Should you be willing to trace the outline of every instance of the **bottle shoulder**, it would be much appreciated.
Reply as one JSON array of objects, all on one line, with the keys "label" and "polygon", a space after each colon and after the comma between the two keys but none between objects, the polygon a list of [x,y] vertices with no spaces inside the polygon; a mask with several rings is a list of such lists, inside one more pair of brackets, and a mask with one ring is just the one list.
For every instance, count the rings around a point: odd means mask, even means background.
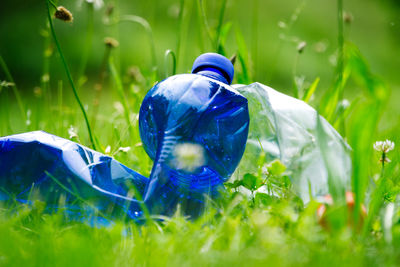
[{"label": "bottle shoulder", "polygon": [[153,97],[158,95],[162,95],[168,98],[179,97],[185,94],[199,94],[207,92],[211,95],[215,94],[217,90],[224,91],[232,96],[236,96],[243,101],[247,103],[247,99],[240,92],[229,85],[219,81],[202,75],[196,74],[178,74],[169,77],[159,82],[151,88],[146,97]]}]

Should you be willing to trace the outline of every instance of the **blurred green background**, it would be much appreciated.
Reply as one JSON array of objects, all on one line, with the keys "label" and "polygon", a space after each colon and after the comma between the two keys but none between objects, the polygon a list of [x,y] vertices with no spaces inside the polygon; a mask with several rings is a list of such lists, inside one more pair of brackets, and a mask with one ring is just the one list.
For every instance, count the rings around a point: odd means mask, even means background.
[{"label": "blurred green background", "polygon": [[[157,80],[166,77],[164,53],[168,48],[176,52],[179,44],[177,73],[189,72],[194,59],[203,52],[216,51],[216,47],[209,40],[205,30],[203,18],[199,16],[199,3],[203,4],[211,34],[215,34],[219,24],[220,11],[224,1],[188,1],[174,0],[152,1],[145,0],[131,1],[95,0],[94,6],[83,0],[61,0],[56,4],[64,6],[72,12],[74,17],[73,23],[66,23],[55,19],[55,27],[70,68],[77,81],[83,65],[86,78],[80,82],[85,91],[84,101],[90,98],[91,90],[99,75],[105,51],[104,37],[112,37],[119,41],[119,47],[112,52],[122,74],[127,74],[131,66],[137,66],[146,78],[152,69],[151,43],[142,25],[126,22],[115,24],[105,23],[110,6],[114,7],[109,21],[124,15],[137,15],[147,20],[152,28],[156,54]],[[280,91],[291,94],[294,75],[303,80],[305,87],[319,77],[321,81],[317,90],[317,98],[333,84],[337,49],[337,24],[336,1],[328,0],[286,0],[282,1],[252,0],[227,0],[221,27],[226,30],[225,53],[228,57],[238,52],[238,42],[242,36],[248,52],[248,61],[250,65],[250,81],[257,81],[268,85]],[[46,30],[46,8],[45,1],[33,0],[2,1],[0,12],[0,52],[14,77],[16,83],[26,96],[33,95],[34,88],[40,86],[43,74],[45,53],[50,54],[50,88],[56,90],[58,80],[66,78],[58,55],[51,44],[49,50],[45,40],[51,41]],[[344,0],[345,18],[345,41],[356,44],[370,65],[372,71],[383,79],[392,90],[392,96],[387,115],[388,120],[397,122],[400,106],[397,102],[400,95],[400,0]],[[359,91],[356,86],[347,86],[345,97],[353,98]],[[307,42],[303,53],[299,54],[296,47],[302,42]],[[182,3],[184,7],[181,26],[179,22],[180,7]],[[87,33],[91,23],[93,15],[93,36]],[[0,71],[0,80],[5,80],[4,73]],[[89,40],[89,45],[86,53],[86,44]],[[241,71],[238,63],[234,66]]]}]

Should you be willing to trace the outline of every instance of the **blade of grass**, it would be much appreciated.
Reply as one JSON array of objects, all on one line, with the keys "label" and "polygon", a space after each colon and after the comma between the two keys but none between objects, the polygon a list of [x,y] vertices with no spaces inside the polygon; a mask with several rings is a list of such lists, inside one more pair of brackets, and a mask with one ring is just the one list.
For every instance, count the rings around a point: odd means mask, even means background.
[{"label": "blade of grass", "polygon": [[155,70],[157,67],[157,61],[156,54],[155,41],[153,36],[153,32],[151,27],[147,20],[142,17],[134,15],[122,15],[119,21],[122,22],[124,21],[137,23],[138,24],[142,26],[145,30],[148,36],[150,45],[152,61],[152,66]]},{"label": "blade of grass", "polygon": [[182,33],[184,13],[185,4],[185,0],[180,0],[179,14],[178,17],[178,30],[177,35],[176,54],[176,67],[177,67],[179,63],[179,59],[180,55]]},{"label": "blade of grass", "polygon": [[127,103],[123,88],[122,82],[114,64],[113,57],[109,57],[109,65],[111,74],[116,84],[117,90],[119,97],[124,109],[124,116],[127,124],[129,128],[130,135],[130,139],[134,137],[134,132],[132,126],[132,124],[130,120],[128,103]]},{"label": "blade of grass", "polygon": [[208,23],[206,13],[205,14],[204,0],[199,0],[197,1],[198,5],[199,16],[202,20],[202,23],[203,27],[205,30],[206,35],[208,38],[210,42],[212,47],[215,47],[214,43],[214,39],[212,35],[210,27]]},{"label": "blade of grass", "polygon": [[307,103],[308,103],[316,90],[318,86],[320,79],[318,76],[309,87],[306,91],[304,95],[302,100]]},{"label": "blade of grass", "polygon": [[172,75],[175,75],[176,73],[176,62],[177,62],[175,54],[173,51],[168,49],[165,53],[164,57],[165,65],[165,77],[169,77],[168,70],[168,56],[171,56],[172,60]]},{"label": "blade of grass", "polygon": [[241,66],[242,72],[237,75],[236,75],[238,83],[249,84],[251,80],[249,70],[248,71],[249,61],[247,51],[248,51],[246,45],[243,35],[239,28],[237,26],[236,31],[236,40],[238,48],[238,58]]},{"label": "blade of grass", "polygon": [[20,109],[21,115],[24,121],[28,120],[27,119],[27,117],[24,105],[22,101],[22,99],[18,89],[12,76],[2,56],[0,54],[0,65],[4,72],[7,80],[12,83],[12,87],[15,97],[16,97],[19,109]]},{"label": "blade of grass", "polygon": [[225,12],[226,8],[227,0],[223,0],[221,6],[219,16],[218,25],[216,31],[216,36],[215,43],[216,51],[219,51],[220,49],[220,39],[222,27],[224,19]]},{"label": "blade of grass", "polygon": [[63,189],[75,197],[83,203],[84,203],[95,210],[100,216],[110,221],[112,219],[102,213],[96,206],[92,205],[87,201],[84,199],[80,197],[78,193],[74,192],[68,188],[63,184],[49,172],[45,171],[45,174],[50,178]]},{"label": "blade of grass", "polygon": [[[338,32],[338,71],[337,69],[338,75],[338,84],[341,85],[343,84],[342,79],[343,81],[344,63],[344,44],[343,17],[343,0],[337,0],[337,12]],[[341,88],[342,90],[338,91],[340,92],[338,101],[341,101],[343,98],[343,89]]]},{"label": "blade of grass", "polygon": [[85,71],[89,57],[91,49],[93,37],[94,29],[94,3],[92,2],[84,1],[85,5],[87,9],[87,13],[86,16],[88,21],[87,24],[85,37],[85,42],[82,51],[82,55],[79,68],[77,77],[78,85],[79,86],[80,86],[84,83],[84,79]]},{"label": "blade of grass", "polygon": [[253,77],[256,81],[257,79],[257,75],[256,77],[258,66],[258,38],[259,18],[259,0],[253,0],[252,15],[252,35],[251,33],[252,39],[252,48],[251,46],[252,51],[251,51],[253,66]]}]

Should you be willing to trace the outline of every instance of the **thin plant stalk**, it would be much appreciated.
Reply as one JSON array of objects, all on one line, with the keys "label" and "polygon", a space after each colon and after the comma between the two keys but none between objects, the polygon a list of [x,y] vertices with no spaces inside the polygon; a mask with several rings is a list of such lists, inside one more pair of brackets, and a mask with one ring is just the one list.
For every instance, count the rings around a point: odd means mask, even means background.
[{"label": "thin plant stalk", "polygon": [[59,80],[58,85],[58,117],[58,130],[60,134],[61,134],[63,123],[64,116],[63,115],[63,84],[62,80]]},{"label": "thin plant stalk", "polygon": [[204,4],[204,0],[198,0],[198,8],[200,12],[200,15],[199,15],[202,19],[203,23],[206,33],[206,34],[212,45],[213,45],[214,41],[212,37],[211,31],[208,23],[205,11]]},{"label": "thin plant stalk", "polygon": [[[198,43],[197,41],[200,51],[204,52],[205,51],[204,36],[202,29],[203,25],[203,22],[201,13],[200,9],[201,9],[199,1],[196,1],[196,8],[197,26],[199,30],[197,32],[196,30],[198,37],[197,36]],[[188,2],[192,5],[192,13],[193,11],[193,2],[191,1]],[[191,32],[186,29],[186,33],[190,34],[193,32]]]},{"label": "thin plant stalk", "polygon": [[0,98],[0,100],[3,99],[2,102],[5,103],[1,105],[3,109],[2,111],[3,111],[1,115],[3,117],[1,121],[6,122],[2,125],[4,125],[4,133],[1,134],[1,136],[7,135],[5,134],[8,132],[12,132],[12,130],[10,122],[10,117],[9,102],[9,98],[8,89],[6,88],[2,88],[0,86],[0,97],[1,96],[1,94],[5,94],[5,97],[1,97]]},{"label": "thin plant stalk", "polygon": [[53,24],[51,15],[50,11],[50,7],[49,3],[53,4],[54,5],[50,0],[46,0],[47,6],[47,10],[48,18],[52,35],[58,51],[65,70],[70,84],[72,88],[75,98],[79,106],[84,117],[88,132],[92,148],[96,150],[96,146],[92,132],[88,118],[88,117],[85,110],[83,105],[78,95],[77,91],[67,64],[64,56],[62,52],[60,44],[57,38]]},{"label": "thin plant stalk", "polygon": [[292,72],[293,78],[293,95],[295,98],[299,98],[299,89],[296,81],[297,71],[298,61],[299,63],[300,52],[296,53],[295,59],[293,65],[293,74]]},{"label": "thin plant stalk", "polygon": [[216,51],[219,51],[220,41],[220,35],[222,26],[224,19],[225,12],[226,8],[227,0],[223,0],[222,5],[220,11],[218,24],[216,32],[216,36],[215,43]]},{"label": "thin plant stalk", "polygon": [[177,35],[176,54],[176,66],[178,65],[180,53],[181,42],[181,38],[183,23],[183,17],[185,4],[185,0],[180,0],[180,7],[178,19],[178,31]]},{"label": "thin plant stalk", "polygon": [[47,107],[49,102],[50,104],[50,94],[49,87],[50,77],[49,73],[50,65],[50,57],[52,53],[50,34],[49,33],[50,27],[48,22],[46,20],[46,27],[44,35],[44,43],[43,64],[43,73],[41,79],[41,87],[45,101],[48,101],[45,104]]},{"label": "thin plant stalk", "polygon": [[72,190],[67,187],[63,184],[55,177],[50,173],[47,171],[44,173],[63,189],[75,197],[83,203],[88,206],[92,208],[102,217],[107,220],[111,220],[111,218],[110,218],[104,214],[95,206],[81,197],[79,195],[78,190]]},{"label": "thin plant stalk", "polygon": [[2,56],[0,54],[0,65],[4,72],[7,80],[12,83],[12,86],[14,94],[17,100],[18,106],[19,108],[23,119],[26,121],[27,117],[24,105],[22,101],[22,99],[18,89],[10,72]]},{"label": "thin plant stalk", "polygon": [[114,58],[110,57],[109,62],[110,71],[112,76],[115,81],[117,89],[118,95],[119,93],[120,100],[123,106],[124,110],[124,115],[126,122],[128,125],[131,138],[133,138],[134,134],[133,128],[130,120],[129,109],[128,104],[125,97],[122,83],[121,79],[118,73],[114,64],[113,59]]},{"label": "thin plant stalk", "polygon": [[[283,34],[286,38],[279,38],[276,46],[275,51],[273,54],[273,57],[270,64],[270,74],[268,79],[267,77],[267,82],[270,83],[275,74],[277,67],[276,67],[281,50],[283,46],[283,42],[288,40],[286,35],[289,35],[292,28],[298,19],[306,4],[307,0],[302,0],[299,4],[294,11],[290,17],[289,21],[283,29]],[[294,41],[290,39],[289,39],[289,41]]]},{"label": "thin plant stalk", "polygon": [[252,29],[252,53],[251,53],[253,60],[253,77],[256,81],[257,80],[256,73],[257,73],[258,63],[258,35],[259,15],[259,0],[253,0]]},{"label": "thin plant stalk", "polygon": [[85,36],[86,36],[81,59],[80,66],[77,78],[78,80],[78,85],[82,85],[84,83],[84,79],[85,71],[90,53],[92,44],[94,28],[94,4],[92,3],[86,2],[87,10],[88,23],[87,24],[86,32]]},{"label": "thin plant stalk", "polygon": [[151,27],[147,20],[139,16],[133,15],[123,15],[119,20],[119,22],[127,21],[137,23],[141,25],[145,30],[148,36],[151,50],[152,63],[152,67],[155,68],[157,67],[157,62],[155,44],[152,28]]},{"label": "thin plant stalk", "polygon": [[338,29],[338,83],[340,92],[339,96],[339,100],[340,102],[343,98],[343,83],[344,61],[344,41],[343,20],[343,0],[337,0],[337,9]]},{"label": "thin plant stalk", "polygon": [[175,75],[176,73],[176,62],[177,62],[175,54],[173,51],[168,49],[165,53],[164,57],[165,65],[165,77],[167,77],[169,76],[168,69],[168,56],[171,56],[172,60],[172,75]]},{"label": "thin plant stalk", "polygon": [[106,47],[100,69],[99,78],[99,83],[95,85],[95,95],[93,105],[93,111],[91,119],[91,121],[93,129],[95,129],[96,119],[96,118],[98,111],[100,99],[101,99],[102,91],[106,73],[106,67],[109,60],[110,54],[112,47],[108,46],[106,46]]},{"label": "thin plant stalk", "polygon": [[[343,15],[343,0],[337,0],[337,4],[338,34],[338,82],[339,90],[338,99],[339,103],[343,100],[344,88],[343,78],[344,66],[344,31],[343,27],[344,22]],[[345,124],[344,119],[342,119],[340,125],[340,133],[345,136]]]}]

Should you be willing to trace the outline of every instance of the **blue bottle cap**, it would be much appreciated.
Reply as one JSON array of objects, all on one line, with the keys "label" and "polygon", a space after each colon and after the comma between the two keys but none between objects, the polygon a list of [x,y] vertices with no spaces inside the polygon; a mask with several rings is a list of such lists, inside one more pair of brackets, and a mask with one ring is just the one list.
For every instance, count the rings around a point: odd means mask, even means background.
[{"label": "blue bottle cap", "polygon": [[205,53],[196,58],[196,59],[193,64],[192,71],[192,73],[196,73],[204,69],[209,68],[215,68],[221,71],[228,82],[228,84],[231,84],[234,74],[234,69],[233,65],[230,60],[223,56],[219,54],[215,53]]}]

